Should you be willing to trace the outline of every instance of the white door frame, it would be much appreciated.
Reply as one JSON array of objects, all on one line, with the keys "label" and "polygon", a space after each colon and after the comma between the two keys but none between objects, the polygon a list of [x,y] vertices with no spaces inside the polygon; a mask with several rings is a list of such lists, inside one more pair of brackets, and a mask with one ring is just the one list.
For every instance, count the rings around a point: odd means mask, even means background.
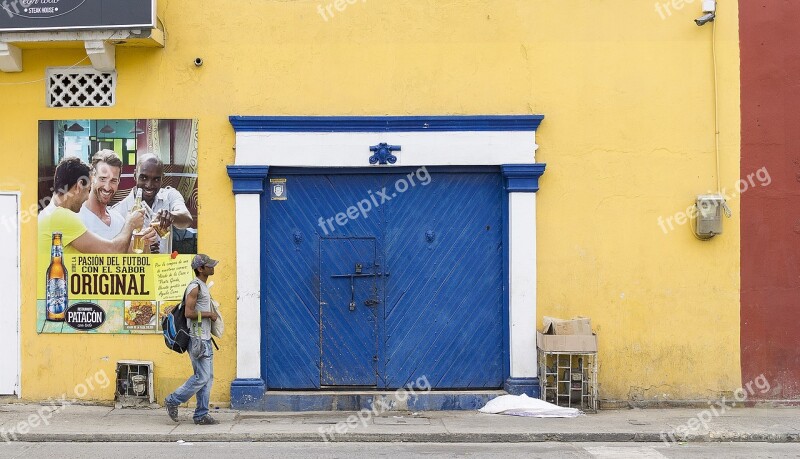
[{"label": "white door frame", "polygon": [[[21,279],[21,269],[20,265],[21,257],[21,231],[20,218],[21,196],[20,192],[6,191],[0,191],[0,199],[10,196],[14,198],[16,202],[16,239],[16,254],[17,268],[14,277],[11,281],[16,289],[16,294],[14,300],[16,304],[15,312],[16,316],[16,339],[9,342],[16,348],[8,349],[4,349],[5,356],[4,365],[16,362],[16,376],[13,385],[13,393],[8,393],[5,389],[6,381],[0,382],[0,395],[15,395],[21,397],[20,379],[21,371],[21,357],[20,353],[21,347],[21,287],[20,283]],[[7,228],[7,221],[0,221],[0,225]]]},{"label": "white door frame", "polygon": [[[274,116],[231,116],[230,120],[236,132],[235,164],[228,166],[236,201],[237,301],[237,377],[231,384],[231,406],[238,409],[258,406],[267,386],[264,377],[268,363],[263,358],[262,302],[261,251],[265,246],[260,239],[265,216],[261,214],[263,196],[269,196],[266,180],[270,167],[349,167],[353,168],[407,166],[496,166],[503,175],[509,199],[508,232],[508,247],[514,246],[514,255],[508,258],[508,299],[509,373],[504,388],[510,393],[534,396],[539,390],[536,344],[536,206],[535,195],[545,164],[535,164],[535,133],[543,115],[455,115],[451,116],[380,116],[376,117]],[[382,147],[396,146],[399,152],[390,160],[379,158]]]}]

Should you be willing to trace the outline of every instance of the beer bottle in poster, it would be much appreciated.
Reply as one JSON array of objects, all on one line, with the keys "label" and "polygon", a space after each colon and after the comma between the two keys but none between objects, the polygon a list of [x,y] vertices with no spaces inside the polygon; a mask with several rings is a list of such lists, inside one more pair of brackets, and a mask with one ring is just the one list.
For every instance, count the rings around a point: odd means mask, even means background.
[{"label": "beer bottle in poster", "polygon": [[55,231],[52,235],[51,261],[46,272],[46,321],[63,322],[65,318],[65,312],[68,302],[68,297],[67,282],[68,274],[63,262],[62,233]]},{"label": "beer bottle in poster", "polygon": [[137,188],[136,190],[134,206],[132,207],[131,212],[133,212],[138,211],[143,209],[142,198],[142,190],[141,188]]},{"label": "beer bottle in poster", "polygon": [[[133,243],[132,248],[134,253],[140,254],[144,252],[143,228],[138,228],[133,230]],[[143,209],[142,200],[142,192],[141,188],[137,188],[136,193],[134,206],[132,207],[131,212],[135,212],[139,211]]]}]

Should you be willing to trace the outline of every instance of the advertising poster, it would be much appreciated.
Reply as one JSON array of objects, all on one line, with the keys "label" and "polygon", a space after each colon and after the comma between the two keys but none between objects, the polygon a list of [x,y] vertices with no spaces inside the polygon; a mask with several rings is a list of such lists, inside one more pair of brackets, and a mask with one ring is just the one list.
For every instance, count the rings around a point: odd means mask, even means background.
[{"label": "advertising poster", "polygon": [[37,266],[37,333],[104,333],[108,334],[161,333],[160,322],[165,313],[180,302],[185,288],[194,275],[190,265],[197,248],[198,181],[197,160],[197,121],[189,119],[113,119],[39,121],[38,253]]}]

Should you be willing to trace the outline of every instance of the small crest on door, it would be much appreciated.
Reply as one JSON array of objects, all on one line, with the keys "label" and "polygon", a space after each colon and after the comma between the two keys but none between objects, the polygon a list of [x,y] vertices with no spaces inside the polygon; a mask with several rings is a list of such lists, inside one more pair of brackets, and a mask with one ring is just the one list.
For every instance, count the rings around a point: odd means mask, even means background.
[{"label": "small crest on door", "polygon": [[270,178],[271,200],[287,200],[287,193],[286,178]]}]

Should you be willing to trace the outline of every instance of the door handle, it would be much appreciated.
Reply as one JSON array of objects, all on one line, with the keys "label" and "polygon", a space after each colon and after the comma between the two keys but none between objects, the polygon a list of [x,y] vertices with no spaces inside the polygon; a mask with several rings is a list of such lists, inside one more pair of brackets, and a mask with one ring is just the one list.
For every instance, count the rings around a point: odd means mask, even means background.
[{"label": "door handle", "polygon": [[[351,296],[351,300],[349,304],[349,311],[355,311],[356,306],[355,299],[355,278],[376,277],[389,276],[389,272],[381,273],[383,272],[369,273],[362,273],[363,265],[359,263],[356,263],[354,273],[346,274],[332,274],[331,278],[350,278]],[[380,304],[380,300],[376,298],[372,298],[365,300],[364,304],[368,307],[373,307]],[[381,266],[376,262],[375,267]]]}]

